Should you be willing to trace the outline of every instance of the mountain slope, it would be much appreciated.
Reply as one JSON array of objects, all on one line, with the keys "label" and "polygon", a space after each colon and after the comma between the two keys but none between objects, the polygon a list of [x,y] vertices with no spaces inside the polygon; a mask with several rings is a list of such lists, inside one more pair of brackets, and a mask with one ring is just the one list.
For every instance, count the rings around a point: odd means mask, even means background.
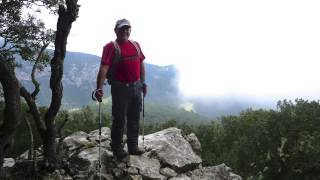
[{"label": "mountain slope", "polygon": [[[235,115],[249,108],[266,108],[265,102],[259,102],[255,99],[246,99],[239,97],[234,97],[200,98],[196,97],[192,98],[181,97],[177,86],[178,82],[177,75],[177,71],[176,67],[172,65],[168,66],[157,66],[146,63],[146,81],[148,85],[148,94],[145,100],[151,103],[160,104],[164,106],[179,108],[190,108],[195,112],[207,117],[216,118],[225,115]],[[92,104],[91,93],[96,88],[96,78],[100,62],[100,57],[93,55],[77,52],[67,52],[64,64],[64,73],[62,81],[64,88],[64,93],[62,101],[62,108],[74,108],[81,107]],[[38,96],[38,104],[48,106],[51,99],[51,92],[49,88],[49,83],[50,69],[48,66],[44,71],[37,74],[36,79],[41,83],[41,90]],[[17,68],[16,73],[19,80],[31,91],[33,88],[30,77],[30,73],[32,68],[31,64],[17,58],[22,65],[22,68]],[[110,97],[110,85],[104,86],[105,93],[105,97]],[[188,107],[181,106],[182,103],[188,106]]]},{"label": "mountain slope", "polygon": [[[64,95],[62,101],[62,105],[65,107],[76,107],[88,105],[92,102],[91,97],[91,92],[96,88],[96,78],[100,62],[100,57],[88,54],[75,52],[67,52],[64,65],[64,73],[62,81],[64,88]],[[175,70],[174,66],[162,66],[164,67],[148,64],[146,64],[146,68],[147,74],[146,81],[148,85],[148,92],[147,101],[150,101],[164,103],[164,102],[168,103],[175,102],[173,98],[177,96],[178,91],[175,85]],[[49,88],[49,83],[50,69],[46,67],[45,71],[37,74],[36,79],[41,83],[41,90],[38,97],[40,105],[49,105],[51,94]],[[29,63],[24,62],[20,60],[23,68],[18,68],[16,72],[18,77],[30,91],[33,87],[30,80],[30,74],[32,67]],[[104,87],[107,96],[110,96],[109,84]]]}]

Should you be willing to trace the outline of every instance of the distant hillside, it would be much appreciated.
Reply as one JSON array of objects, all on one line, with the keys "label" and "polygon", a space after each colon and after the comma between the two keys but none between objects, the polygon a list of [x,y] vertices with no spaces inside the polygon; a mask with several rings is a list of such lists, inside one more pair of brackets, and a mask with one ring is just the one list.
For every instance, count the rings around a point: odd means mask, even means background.
[{"label": "distant hillside", "polygon": [[[83,53],[71,52],[67,52],[64,65],[64,74],[63,78],[64,94],[62,101],[63,106],[68,108],[71,107],[76,107],[88,105],[92,102],[91,97],[91,92],[96,88],[96,79],[100,61],[100,57],[93,55]],[[148,85],[148,92],[147,101],[150,101],[162,103],[170,103],[175,102],[175,97],[177,97],[178,90],[175,86],[175,80],[176,72],[174,66],[159,66],[148,64],[146,64],[147,76],[146,80]],[[51,93],[49,89],[49,68],[45,68],[47,69],[36,76],[41,85],[41,90],[38,98],[40,104],[47,105],[50,101]],[[31,65],[25,62],[20,61],[23,67],[16,70],[18,78],[23,81],[21,82],[30,89],[33,88],[30,79]],[[108,97],[110,96],[109,89],[109,85],[105,85],[105,91]]]},{"label": "distant hillside", "polygon": [[[190,125],[197,125],[209,122],[209,121],[213,120],[195,112],[186,110],[185,109],[175,105],[162,103],[157,103],[149,101],[145,103],[145,123],[161,123],[166,122],[170,120],[174,120],[178,123],[186,123]],[[111,116],[111,101],[110,97],[106,99],[104,99],[102,107],[104,113],[109,117]],[[98,105],[96,104],[92,104],[88,107],[94,112],[98,112]],[[78,112],[84,109],[74,109],[76,110],[72,110],[72,112]]]},{"label": "distant hillside", "polygon": [[[187,109],[205,116],[212,118],[220,117],[223,115],[234,115],[249,108],[260,107],[255,100],[251,100],[235,98],[218,98],[212,99],[186,98],[182,98],[179,94],[177,75],[177,71],[176,67],[172,65],[168,66],[157,66],[146,63],[146,70],[147,72],[146,81],[148,85],[148,94],[145,101],[149,103],[160,104],[163,106],[174,107],[178,109]],[[88,54],[76,52],[67,52],[64,65],[64,73],[62,82],[64,87],[64,95],[62,101],[62,108],[77,108],[92,104],[91,93],[96,88],[96,78],[100,62],[100,57]],[[41,90],[38,96],[38,104],[48,106],[51,98],[51,92],[49,88],[49,82],[50,68],[48,67],[42,72],[37,74],[36,79],[41,83]],[[28,89],[33,89],[30,78],[30,74],[32,67],[29,63],[22,61],[17,58],[22,65],[22,68],[17,68],[16,72],[17,76]],[[106,95],[105,98],[110,96],[109,84],[104,87]]]}]

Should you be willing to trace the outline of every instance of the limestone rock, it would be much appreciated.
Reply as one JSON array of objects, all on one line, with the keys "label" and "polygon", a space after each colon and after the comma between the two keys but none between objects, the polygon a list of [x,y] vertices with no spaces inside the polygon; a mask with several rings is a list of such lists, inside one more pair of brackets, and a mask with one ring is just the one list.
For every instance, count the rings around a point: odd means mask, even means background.
[{"label": "limestone rock", "polygon": [[161,174],[167,177],[173,177],[177,176],[177,174],[174,170],[167,167],[165,168],[161,168],[160,171]]},{"label": "limestone rock", "polygon": [[76,132],[67,137],[63,140],[63,144],[68,150],[69,151],[73,151],[78,149],[89,145],[90,143],[88,139],[88,134],[82,131],[78,131],[80,132]]},{"label": "limestone rock", "polygon": [[13,167],[15,163],[15,160],[12,158],[4,158],[4,162],[3,167]]},{"label": "limestone rock", "polygon": [[2,169],[0,166],[0,179],[9,179],[11,172],[12,169],[15,164],[15,160],[12,158],[4,158],[4,161]]},{"label": "limestone rock", "polygon": [[194,133],[192,133],[188,135],[187,134],[186,139],[190,144],[195,153],[200,156],[202,151],[201,144],[200,142]]},{"label": "limestone rock", "polygon": [[171,180],[194,180],[192,179],[186,175],[184,174],[180,174],[179,176],[171,178],[168,179]]},{"label": "limestone rock", "polygon": [[[102,127],[101,130],[101,140],[102,142],[107,140],[110,141],[111,141],[111,130],[107,127]],[[95,142],[99,142],[99,129],[95,130],[89,133],[88,136],[89,140]]]},{"label": "limestone rock", "polygon": [[143,156],[130,156],[128,164],[130,167],[134,167],[138,169],[138,170],[142,176],[147,178],[148,179],[167,179],[162,175],[161,175],[159,171],[160,169],[160,164],[159,160],[152,158],[147,157],[146,155],[141,155]]},{"label": "limestone rock", "polygon": [[[195,134],[192,133],[185,137],[182,134],[181,130],[176,128],[170,128],[151,134],[145,136],[145,146],[146,152],[140,156],[130,155],[120,160],[114,157],[110,145],[110,129],[106,127],[102,127],[101,144],[99,144],[99,130],[92,131],[88,134],[82,131],[76,132],[65,138],[62,143],[63,147],[61,150],[65,156],[61,156],[64,169],[60,169],[51,174],[47,177],[53,177],[57,179],[98,180],[100,175],[99,166],[99,145],[101,145],[101,179],[106,180],[120,179],[127,180],[143,180],[147,179],[164,180],[242,180],[241,177],[233,173],[229,167],[224,164],[208,167],[202,167],[202,161],[199,156],[201,151],[201,145]],[[25,159],[27,156],[27,152],[22,156],[14,160],[12,159],[5,159],[6,172],[0,172],[0,179],[4,177],[26,177],[31,176],[33,161]],[[142,146],[142,137],[139,137],[139,145]],[[42,150],[38,152],[41,154]]]},{"label": "limestone rock", "polygon": [[143,180],[142,176],[140,175],[128,175],[123,179],[126,180]]},{"label": "limestone rock", "polygon": [[87,171],[94,168],[95,163],[96,165],[99,158],[98,153],[98,147],[92,147],[94,148],[89,148],[82,151],[78,154],[72,157],[70,161],[71,161],[71,165],[77,169],[85,171]]},{"label": "limestone rock", "polygon": [[197,169],[191,172],[191,178],[197,180],[208,180],[212,179],[217,180],[241,180],[243,179],[239,176],[231,172],[231,168],[227,166],[224,164],[220,164],[220,165],[208,167],[204,167],[199,169]]},{"label": "limestone rock", "polygon": [[170,128],[145,136],[145,145],[147,149],[151,149],[154,154],[156,155],[160,162],[172,168],[177,172],[184,172],[195,169],[202,161],[200,157],[194,152],[191,146],[188,142],[182,135],[180,129],[174,128]]}]

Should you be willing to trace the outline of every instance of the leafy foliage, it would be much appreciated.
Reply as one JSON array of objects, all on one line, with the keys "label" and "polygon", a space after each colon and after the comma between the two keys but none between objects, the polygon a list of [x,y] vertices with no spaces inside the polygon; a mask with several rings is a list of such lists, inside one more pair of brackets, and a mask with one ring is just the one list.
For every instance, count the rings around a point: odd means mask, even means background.
[{"label": "leafy foliage", "polygon": [[[320,164],[319,160],[320,154],[320,104],[316,101],[307,101],[299,99],[293,102],[285,100],[278,102],[278,110],[248,110],[242,113],[238,116],[228,116],[222,117],[219,121],[203,124],[192,124],[181,121],[178,121],[174,118],[159,122],[154,121],[148,122],[144,125],[145,134],[152,133],[173,126],[182,129],[185,134],[195,133],[202,145],[202,157],[204,166],[216,165],[224,162],[245,179],[254,179],[267,180],[272,179],[291,180],[315,180],[320,178]],[[99,119],[98,114],[98,110],[96,106],[88,106],[76,111],[64,111],[60,112],[57,118],[57,124],[61,124],[64,120],[67,113],[69,119],[63,130],[63,137],[79,130],[89,132],[98,128]],[[25,150],[28,146],[25,139],[26,135],[19,127],[16,144],[23,143],[14,147],[16,152],[18,147]],[[106,109],[103,114],[103,126],[110,127],[111,123],[110,113]],[[156,115],[159,120],[165,112]],[[3,111],[3,105],[0,104],[0,112]],[[22,122],[19,126],[27,127]],[[44,108],[41,112],[45,112]]]},{"label": "leafy foliage", "polygon": [[243,176],[250,179],[319,179],[320,175],[320,164],[316,157],[320,156],[320,119],[319,121],[320,106],[319,102],[314,101],[310,102],[298,99],[294,103],[286,100],[279,102],[277,111],[271,110],[248,110],[239,116],[233,116],[223,117],[220,124],[216,123],[212,123],[210,127],[201,127],[201,133],[197,130],[197,134],[203,146],[203,156],[206,164],[215,164],[224,162],[232,167]]},{"label": "leafy foliage", "polygon": [[191,125],[178,123],[174,120],[171,120],[166,123],[158,124],[148,124],[145,131],[148,133],[154,132],[170,126],[176,126],[182,129],[187,133],[193,132],[197,135],[202,146],[202,157],[204,165],[214,165],[222,163],[226,163],[245,179],[260,180],[272,180],[276,179],[287,180],[315,180],[320,178],[320,163],[319,159],[320,153],[320,104],[316,101],[309,102],[298,98],[295,102],[285,100],[278,102],[278,110],[248,110],[242,113],[238,116],[223,116],[219,122],[213,122],[209,125]]},{"label": "leafy foliage", "polygon": [[[66,125],[63,130],[63,136],[69,135],[70,134],[76,131],[82,131],[87,132],[87,133],[96,129],[98,129],[99,121],[99,115],[97,110],[92,107],[87,106],[80,110],[74,111],[72,112],[68,112],[69,114],[70,119]],[[102,120],[102,125],[105,126],[110,127],[111,118],[107,114],[106,112],[102,112],[101,116]],[[60,118],[60,114],[56,122],[61,123],[59,122],[64,121]]]},{"label": "leafy foliage", "polygon": [[[37,1],[33,0],[31,1],[3,1],[0,5],[0,36],[3,40],[2,44],[0,44],[0,51],[1,55],[8,59],[13,60],[15,54],[19,55],[25,60],[36,61],[38,55],[40,50],[43,46],[47,46],[54,41],[54,31],[46,28],[44,22],[40,19],[34,14],[28,13],[25,18],[22,12],[23,7],[28,7],[39,3],[43,6],[52,7],[53,4],[45,1]],[[46,63],[48,60],[48,54],[44,53],[40,59]]]}]

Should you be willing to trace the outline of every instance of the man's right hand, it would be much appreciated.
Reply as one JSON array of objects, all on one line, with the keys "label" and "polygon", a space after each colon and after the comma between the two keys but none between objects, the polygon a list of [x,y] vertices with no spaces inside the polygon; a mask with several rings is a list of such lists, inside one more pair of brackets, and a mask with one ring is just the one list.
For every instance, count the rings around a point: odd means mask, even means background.
[{"label": "man's right hand", "polygon": [[104,94],[102,89],[98,89],[92,92],[92,98],[95,102],[96,101],[102,102],[102,98]]}]

